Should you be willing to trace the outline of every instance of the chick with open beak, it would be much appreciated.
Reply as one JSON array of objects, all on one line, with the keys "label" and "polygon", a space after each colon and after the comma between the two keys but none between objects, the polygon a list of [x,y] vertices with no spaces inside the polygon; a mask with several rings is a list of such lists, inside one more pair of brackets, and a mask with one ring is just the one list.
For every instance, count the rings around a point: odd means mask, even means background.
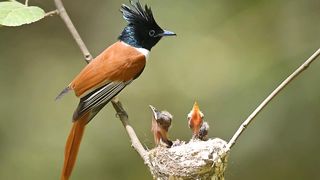
[{"label": "chick with open beak", "polygon": [[171,125],[172,119],[173,117],[169,112],[165,111],[159,111],[154,107],[150,105],[150,107],[152,111],[152,126],[151,131],[153,132],[155,144],[158,145],[163,145],[167,147],[171,147],[173,142],[168,139],[168,131]]},{"label": "chick with open beak", "polygon": [[188,119],[188,124],[190,129],[192,130],[193,134],[193,138],[198,138],[199,136],[200,129],[203,123],[203,119],[204,115],[200,110],[198,105],[197,102],[195,102],[192,109],[188,115],[187,117]]}]

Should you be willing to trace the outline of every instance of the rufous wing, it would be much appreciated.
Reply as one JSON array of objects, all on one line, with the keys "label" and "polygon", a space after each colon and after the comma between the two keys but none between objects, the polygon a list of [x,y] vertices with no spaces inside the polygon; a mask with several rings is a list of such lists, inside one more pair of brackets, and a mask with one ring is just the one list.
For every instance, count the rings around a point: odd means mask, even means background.
[{"label": "rufous wing", "polygon": [[70,84],[69,87],[74,90],[77,97],[82,97],[88,94],[98,88],[110,82],[126,82],[131,80],[137,77],[143,70],[145,66],[146,60],[145,56],[135,48],[125,44],[125,43],[118,41],[112,45],[104,51],[85,67],[75,78]]}]

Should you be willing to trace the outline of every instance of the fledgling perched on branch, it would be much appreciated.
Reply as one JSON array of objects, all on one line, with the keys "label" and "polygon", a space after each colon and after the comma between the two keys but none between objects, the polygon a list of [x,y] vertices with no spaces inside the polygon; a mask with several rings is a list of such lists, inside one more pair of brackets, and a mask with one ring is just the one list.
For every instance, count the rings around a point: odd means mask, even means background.
[{"label": "fledgling perched on branch", "polygon": [[203,119],[204,115],[200,110],[198,105],[197,102],[195,102],[191,111],[190,112],[187,117],[188,119],[188,124],[191,129],[193,133],[193,139],[199,137],[199,132],[201,127],[203,123]]},{"label": "fledgling perched on branch", "polygon": [[165,111],[159,111],[154,107],[150,105],[149,105],[152,111],[152,126],[151,131],[153,132],[155,144],[158,145],[164,145],[167,147],[171,147],[173,143],[168,138],[168,131],[171,125],[172,119],[173,117],[169,112]]}]

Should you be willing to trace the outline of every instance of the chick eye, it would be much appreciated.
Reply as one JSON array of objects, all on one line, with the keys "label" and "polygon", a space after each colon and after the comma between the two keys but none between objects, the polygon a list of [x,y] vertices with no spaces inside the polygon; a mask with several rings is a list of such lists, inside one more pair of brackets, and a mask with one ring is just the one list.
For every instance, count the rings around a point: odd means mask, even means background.
[{"label": "chick eye", "polygon": [[155,35],[155,31],[154,30],[150,30],[149,32],[149,36],[153,37]]}]

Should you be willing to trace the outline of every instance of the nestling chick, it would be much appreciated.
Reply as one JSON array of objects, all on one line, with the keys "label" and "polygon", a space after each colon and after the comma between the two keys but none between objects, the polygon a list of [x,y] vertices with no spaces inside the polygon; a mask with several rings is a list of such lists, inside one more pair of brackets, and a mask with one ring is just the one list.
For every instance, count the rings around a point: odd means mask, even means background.
[{"label": "nestling chick", "polygon": [[201,126],[199,131],[198,138],[203,141],[209,140],[208,139],[209,124],[208,123],[204,121],[202,124],[202,126]]},{"label": "nestling chick", "polygon": [[204,115],[203,114],[200,110],[198,105],[197,102],[195,102],[192,109],[188,115],[187,117],[188,119],[188,124],[191,129],[193,133],[193,138],[195,138],[199,137],[199,135],[200,127],[201,127],[203,123],[203,119]]},{"label": "nestling chick", "polygon": [[152,111],[152,126],[151,131],[153,132],[155,144],[158,145],[164,145],[167,147],[171,147],[173,142],[168,139],[168,131],[171,125],[171,122],[173,117],[169,112],[165,111],[159,111],[154,107],[150,105],[149,105]]}]

